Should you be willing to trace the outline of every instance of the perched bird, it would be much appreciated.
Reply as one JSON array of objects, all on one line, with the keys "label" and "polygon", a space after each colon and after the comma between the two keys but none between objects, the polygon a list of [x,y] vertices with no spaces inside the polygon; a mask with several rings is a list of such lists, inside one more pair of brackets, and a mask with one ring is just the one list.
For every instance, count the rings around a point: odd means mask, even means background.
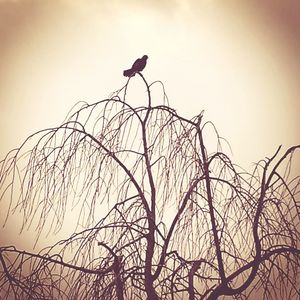
[{"label": "perched bird", "polygon": [[138,72],[140,72],[145,68],[148,57],[149,56],[145,55],[143,57],[136,60],[130,69],[126,70],[123,71],[123,75],[127,77],[131,77],[135,75]]}]

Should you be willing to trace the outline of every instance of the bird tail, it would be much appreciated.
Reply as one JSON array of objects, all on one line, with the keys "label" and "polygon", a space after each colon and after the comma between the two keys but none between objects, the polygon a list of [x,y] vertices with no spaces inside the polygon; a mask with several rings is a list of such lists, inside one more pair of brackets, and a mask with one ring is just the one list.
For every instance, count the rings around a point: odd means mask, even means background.
[{"label": "bird tail", "polygon": [[135,75],[133,70],[131,69],[127,69],[129,70],[124,70],[123,75],[126,77],[130,77]]}]

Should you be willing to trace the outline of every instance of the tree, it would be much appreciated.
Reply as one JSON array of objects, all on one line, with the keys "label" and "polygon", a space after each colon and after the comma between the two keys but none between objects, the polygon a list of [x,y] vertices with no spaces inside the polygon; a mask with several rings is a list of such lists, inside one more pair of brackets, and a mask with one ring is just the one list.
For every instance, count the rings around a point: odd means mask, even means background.
[{"label": "tree", "polygon": [[[280,155],[281,146],[272,157],[259,161],[251,173],[236,166],[222,148],[225,144],[212,123],[203,121],[203,112],[191,119],[184,118],[170,107],[161,82],[148,83],[142,74],[138,73],[145,87],[148,102],[146,106],[132,107],[126,98],[127,91],[131,83],[139,79],[129,79],[126,85],[109,98],[92,104],[82,103],[75,106],[60,126],[39,131],[28,137],[20,147],[12,151],[0,163],[0,184],[2,201],[9,201],[8,217],[18,209],[23,215],[23,227],[36,223],[39,235],[45,230],[59,231],[65,224],[64,219],[71,206],[79,207],[77,231],[66,239],[35,253],[18,250],[13,246],[1,246],[0,251],[0,281],[1,299],[133,299],[225,299],[227,295],[234,299],[253,299],[253,295],[259,294],[262,299],[291,299],[299,297],[299,186],[299,176],[293,176],[293,161],[300,145],[292,146]],[[155,85],[161,86],[165,102],[161,105],[152,105],[151,91]],[[102,211],[108,206],[105,217]]]}]

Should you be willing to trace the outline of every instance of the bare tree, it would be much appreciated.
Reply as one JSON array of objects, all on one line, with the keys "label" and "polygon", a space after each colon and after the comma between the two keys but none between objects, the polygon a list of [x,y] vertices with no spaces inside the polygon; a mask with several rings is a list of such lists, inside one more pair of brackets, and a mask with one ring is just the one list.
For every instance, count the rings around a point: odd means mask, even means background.
[{"label": "bare tree", "polygon": [[[9,201],[8,218],[15,212],[22,213],[23,227],[35,224],[38,230],[37,241],[43,230],[57,232],[66,225],[64,221],[67,211],[74,206],[79,208],[76,232],[65,240],[61,240],[38,253],[31,253],[17,249],[13,246],[1,246],[0,251],[0,287],[1,299],[167,299],[224,299],[228,296],[235,299],[253,299],[253,295],[259,294],[262,299],[296,299],[300,296],[299,287],[299,176],[293,176],[293,160],[300,145],[293,146],[280,155],[280,146],[272,157],[260,161],[250,173],[236,166],[222,148],[226,144],[211,122],[203,122],[203,112],[191,119],[183,118],[169,106],[161,81],[148,84],[142,75],[138,73],[145,87],[147,106],[132,107],[126,98],[129,85],[139,79],[129,79],[125,86],[109,98],[92,104],[82,103],[75,106],[60,126],[39,131],[28,137],[20,147],[7,154],[0,166],[0,184],[2,201]],[[161,85],[164,101],[162,105],[152,105],[151,91],[154,85]],[[108,207],[105,216],[102,212]]]}]

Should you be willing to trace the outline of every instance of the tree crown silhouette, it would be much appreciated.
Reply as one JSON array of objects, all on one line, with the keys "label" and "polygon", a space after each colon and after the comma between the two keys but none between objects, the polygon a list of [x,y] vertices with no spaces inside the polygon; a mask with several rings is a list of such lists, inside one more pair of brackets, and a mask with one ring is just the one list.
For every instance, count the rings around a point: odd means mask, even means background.
[{"label": "tree crown silhouette", "polygon": [[[281,146],[272,157],[259,161],[251,173],[239,168],[223,150],[224,144],[212,122],[204,121],[203,112],[190,119],[181,116],[169,106],[162,82],[148,83],[141,73],[138,78],[129,78],[125,86],[110,97],[92,104],[78,103],[60,126],[39,131],[28,137],[20,147],[8,153],[0,165],[0,185],[2,201],[10,201],[7,218],[15,212],[22,213],[24,227],[36,224],[39,236],[44,230],[59,231],[65,225],[64,220],[70,206],[78,207],[77,231],[72,235],[37,253],[22,251],[12,246],[1,246],[0,251],[0,276],[1,297],[9,300],[12,294],[16,299],[214,299],[230,296],[236,299],[251,299],[252,295],[259,293],[262,299],[291,299],[299,295],[299,230],[299,177],[290,177],[294,156],[300,145],[292,146],[280,155]],[[147,98],[145,106],[133,107],[127,99],[127,91],[138,80],[142,80]],[[164,103],[153,106],[151,92],[154,85],[161,85]]]}]

